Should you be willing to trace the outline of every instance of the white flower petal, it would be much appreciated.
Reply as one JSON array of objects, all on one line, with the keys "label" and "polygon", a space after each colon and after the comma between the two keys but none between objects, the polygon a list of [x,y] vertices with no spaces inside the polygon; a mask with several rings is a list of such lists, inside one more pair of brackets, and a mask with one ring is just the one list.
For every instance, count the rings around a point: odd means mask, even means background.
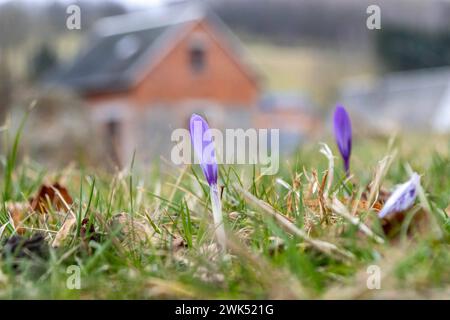
[{"label": "white flower petal", "polygon": [[398,186],[387,201],[382,209],[378,214],[380,218],[383,218],[390,214],[403,211],[409,208],[413,205],[417,195],[417,189],[420,183],[420,177],[417,173],[413,173],[410,179],[406,182]]}]

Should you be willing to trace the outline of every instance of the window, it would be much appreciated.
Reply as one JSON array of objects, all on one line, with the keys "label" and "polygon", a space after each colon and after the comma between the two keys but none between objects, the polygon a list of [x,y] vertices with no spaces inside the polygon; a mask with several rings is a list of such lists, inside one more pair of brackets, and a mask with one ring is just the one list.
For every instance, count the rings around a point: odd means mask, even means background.
[{"label": "window", "polygon": [[190,67],[193,73],[197,74],[202,72],[205,70],[206,64],[206,55],[204,41],[198,37],[196,37],[196,38],[192,40],[189,51],[189,57]]}]

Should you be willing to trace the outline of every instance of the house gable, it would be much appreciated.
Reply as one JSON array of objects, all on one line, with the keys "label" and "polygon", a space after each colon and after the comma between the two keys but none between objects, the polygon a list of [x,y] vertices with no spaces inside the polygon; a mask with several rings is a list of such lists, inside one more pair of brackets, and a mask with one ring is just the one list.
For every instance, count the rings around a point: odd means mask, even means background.
[{"label": "house gable", "polygon": [[[171,104],[189,100],[209,100],[231,106],[254,106],[259,90],[256,77],[251,70],[231,48],[225,36],[220,32],[205,18],[191,23],[182,30],[175,41],[167,48],[161,48],[161,54],[150,61],[141,73],[141,77],[135,87],[131,89],[130,93],[134,103],[143,106],[154,104]],[[199,71],[194,69],[197,63],[204,64]],[[203,53],[194,53],[198,44]]]}]

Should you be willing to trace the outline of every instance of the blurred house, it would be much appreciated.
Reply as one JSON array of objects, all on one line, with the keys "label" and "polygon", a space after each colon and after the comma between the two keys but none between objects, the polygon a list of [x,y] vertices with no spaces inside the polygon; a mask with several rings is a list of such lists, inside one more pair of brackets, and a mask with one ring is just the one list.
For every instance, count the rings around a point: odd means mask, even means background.
[{"label": "blurred house", "polygon": [[213,12],[196,4],[178,4],[155,10],[134,13],[106,18],[99,21],[87,41],[87,46],[73,63],[57,77],[57,82],[76,91],[83,96],[92,112],[93,118],[98,122],[115,162],[123,165],[136,149],[144,159],[170,155],[166,147],[172,145],[170,138],[173,129],[187,126],[188,118],[192,112],[204,112],[215,127],[250,127],[260,91],[258,73],[248,62],[239,41]]},{"label": "blurred house", "polygon": [[443,133],[450,132],[450,67],[437,68],[391,73],[384,76],[372,83],[361,81],[354,81],[345,85],[342,89],[340,101],[349,109],[355,124],[359,129],[373,133],[387,133],[400,130],[421,132],[430,131]]}]

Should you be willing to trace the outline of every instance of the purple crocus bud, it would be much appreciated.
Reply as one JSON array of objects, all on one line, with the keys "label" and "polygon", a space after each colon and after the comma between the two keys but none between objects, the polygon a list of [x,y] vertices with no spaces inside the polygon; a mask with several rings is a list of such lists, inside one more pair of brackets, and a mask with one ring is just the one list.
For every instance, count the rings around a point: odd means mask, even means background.
[{"label": "purple crocus bud", "polygon": [[406,182],[398,186],[395,190],[391,195],[384,205],[382,209],[378,214],[379,218],[384,218],[389,215],[395,213],[407,210],[409,208],[413,205],[417,195],[417,190],[420,185],[420,177],[417,173],[413,173],[410,179]]},{"label": "purple crocus bud", "polygon": [[222,250],[226,251],[226,235],[223,223],[222,212],[222,205],[220,197],[219,189],[217,185],[218,175],[218,164],[215,156],[214,145],[211,131],[206,121],[200,116],[196,114],[193,114],[190,119],[190,129],[191,141],[203,172],[210,187],[210,191],[212,211],[213,215],[215,232],[218,243]]},{"label": "purple crocus bud", "polygon": [[218,171],[217,161],[215,156],[214,145],[210,129],[207,122],[200,116],[196,114],[193,114],[190,119],[190,131],[191,141],[193,145],[195,154],[196,154],[203,172],[209,185],[217,185]]},{"label": "purple crocus bud", "polygon": [[335,108],[334,117],[334,133],[337,145],[344,162],[344,167],[347,175],[349,175],[350,162],[350,158],[352,146],[352,130],[350,118],[347,112],[343,106],[339,105]]}]

